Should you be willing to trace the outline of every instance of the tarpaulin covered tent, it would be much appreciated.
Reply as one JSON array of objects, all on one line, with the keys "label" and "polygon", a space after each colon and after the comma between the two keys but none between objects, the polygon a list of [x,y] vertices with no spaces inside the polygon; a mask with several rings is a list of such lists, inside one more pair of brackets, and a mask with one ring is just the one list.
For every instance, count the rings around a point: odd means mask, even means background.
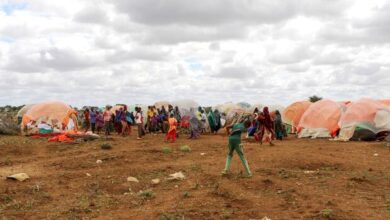
[{"label": "tarpaulin covered tent", "polygon": [[346,105],[340,102],[336,102],[329,100],[325,99],[316,102],[309,106],[309,108],[305,111],[300,120],[298,127],[299,134],[298,137],[303,138],[303,137],[322,138],[326,138],[335,137],[339,129],[339,125],[338,124],[341,116],[346,109]]},{"label": "tarpaulin covered tent", "polygon": [[224,113],[227,115],[228,114],[231,112],[244,111],[246,110],[244,109],[238,105],[230,102],[228,103],[220,104],[214,107],[213,109],[218,109],[219,112]]},{"label": "tarpaulin covered tent", "polygon": [[250,109],[252,105],[250,103],[244,102],[241,102],[237,103],[237,105],[244,109]]},{"label": "tarpaulin covered tent", "polygon": [[[78,130],[77,123],[77,112],[72,108],[68,105],[62,102],[58,101],[47,101],[49,102],[38,103],[33,106],[23,115],[21,127],[22,127],[22,133],[30,125],[33,123],[38,124],[42,122],[46,123],[54,129],[60,132],[72,130]],[[33,129],[29,130],[28,128],[27,134],[39,133],[39,130]]]},{"label": "tarpaulin covered tent", "polygon": [[285,108],[282,113],[282,121],[288,125],[292,126],[292,133],[295,133],[298,125],[302,116],[312,103],[308,101],[300,101],[292,104]]},{"label": "tarpaulin covered tent", "polygon": [[381,102],[387,106],[390,106],[390,99],[384,99],[379,101]]},{"label": "tarpaulin covered tent", "polygon": [[339,121],[339,125],[341,129],[338,139],[346,141],[349,140],[372,140],[376,139],[378,134],[386,131],[390,131],[390,108],[379,101],[370,99],[362,99],[349,105],[346,111],[342,116]]},{"label": "tarpaulin covered tent", "polygon": [[285,107],[281,105],[269,105],[271,106],[267,106],[269,107],[269,111],[272,112],[277,110],[281,113],[284,111]]},{"label": "tarpaulin covered tent", "polygon": [[184,109],[186,110],[190,110],[191,108],[196,109],[200,106],[196,101],[190,100],[176,100],[178,101],[173,101],[172,104],[173,107],[178,106],[180,110]]},{"label": "tarpaulin covered tent", "polygon": [[21,124],[23,115],[27,113],[26,112],[34,106],[34,104],[28,104],[30,105],[25,105],[24,107],[19,110],[17,114],[18,124]]}]

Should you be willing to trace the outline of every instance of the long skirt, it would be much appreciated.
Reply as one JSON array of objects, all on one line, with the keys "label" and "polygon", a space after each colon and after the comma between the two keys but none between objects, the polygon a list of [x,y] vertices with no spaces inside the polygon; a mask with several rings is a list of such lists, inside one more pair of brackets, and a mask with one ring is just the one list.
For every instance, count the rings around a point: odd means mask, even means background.
[{"label": "long skirt", "polygon": [[172,142],[175,142],[176,140],[176,129],[173,129],[167,133],[165,140],[167,141],[172,140]]}]

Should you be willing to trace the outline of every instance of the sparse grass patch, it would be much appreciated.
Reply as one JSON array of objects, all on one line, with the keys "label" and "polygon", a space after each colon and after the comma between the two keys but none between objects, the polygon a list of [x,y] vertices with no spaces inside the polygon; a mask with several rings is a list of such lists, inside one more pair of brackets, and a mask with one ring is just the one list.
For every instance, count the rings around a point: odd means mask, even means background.
[{"label": "sparse grass patch", "polygon": [[325,218],[330,219],[332,218],[333,213],[332,209],[326,208],[322,210],[321,209],[320,215]]},{"label": "sparse grass patch", "polygon": [[180,151],[183,152],[191,152],[191,148],[187,145],[184,145],[180,147]]},{"label": "sparse grass patch", "polygon": [[190,193],[187,191],[183,193],[183,197],[185,198],[189,198],[190,197]]},{"label": "sparse grass patch", "polygon": [[185,217],[184,216],[180,216],[172,215],[167,213],[163,213],[161,214],[159,219],[162,220],[185,220]]},{"label": "sparse grass patch", "polygon": [[225,219],[229,219],[232,218],[233,212],[234,211],[228,210],[223,210],[221,214],[221,217]]},{"label": "sparse grass patch", "polygon": [[285,169],[281,169],[281,171],[280,169],[278,173],[279,177],[280,177],[284,179],[285,179],[289,178],[289,174]]},{"label": "sparse grass patch", "polygon": [[107,143],[102,144],[100,145],[101,149],[105,150],[109,150],[112,149],[112,145]]},{"label": "sparse grass patch", "polygon": [[144,199],[151,199],[155,197],[155,195],[153,191],[149,190],[144,190],[146,191],[141,191],[139,194],[140,197]]},{"label": "sparse grass patch", "polygon": [[384,173],[384,179],[388,181],[389,183],[390,181],[390,173],[386,173],[385,175]]},{"label": "sparse grass patch", "polygon": [[172,149],[169,147],[163,147],[162,151],[163,151],[164,154],[168,154],[172,153]]}]

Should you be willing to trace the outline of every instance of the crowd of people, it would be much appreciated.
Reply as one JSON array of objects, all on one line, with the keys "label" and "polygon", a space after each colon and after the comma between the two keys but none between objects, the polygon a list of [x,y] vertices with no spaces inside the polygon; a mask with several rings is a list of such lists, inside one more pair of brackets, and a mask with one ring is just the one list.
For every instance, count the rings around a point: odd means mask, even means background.
[{"label": "crowd of people", "polygon": [[[166,134],[166,140],[175,141],[178,134],[178,130],[184,128],[189,135],[188,139],[194,139],[199,138],[201,134],[209,133],[216,134],[223,126],[226,120],[226,114],[218,112],[218,109],[213,110],[210,108],[207,110],[199,106],[197,109],[191,108],[189,112],[183,118],[178,106],[169,105],[167,109],[164,105],[157,109],[155,106],[149,106],[145,115],[141,107],[136,107],[134,111],[130,112],[125,104],[114,110],[109,105],[105,109],[91,108],[86,108],[82,115],[83,128],[85,132],[90,130],[94,133],[100,134],[102,131],[107,136],[116,131],[118,135],[127,136],[131,134],[133,125],[137,127],[137,139],[142,139],[147,133],[152,134],[162,133]],[[286,134],[284,129],[280,112],[276,111],[271,114],[268,109],[268,107],[264,107],[262,112],[256,107],[252,115],[246,115],[239,120],[247,120],[249,124],[247,131],[247,138],[252,137],[260,143],[267,142],[273,146],[273,139],[282,140]]]},{"label": "crowd of people", "polygon": [[[141,139],[148,133],[150,134],[165,133],[165,141],[175,142],[179,134],[178,130],[184,128],[189,134],[188,139],[197,139],[202,134],[208,133],[215,134],[223,127],[227,116],[217,110],[208,109],[208,111],[200,106],[198,109],[191,108],[188,114],[186,114],[183,118],[178,106],[174,107],[170,104],[167,110],[164,105],[159,108],[153,106],[149,106],[144,118],[142,107],[136,107],[134,112],[130,112],[125,104],[113,111],[112,106],[107,106],[103,111],[96,108],[85,109],[83,113],[83,125],[86,132],[90,130],[94,133],[99,133],[103,131],[107,137],[115,130],[118,135],[127,136],[131,134],[133,125],[137,127],[137,139]],[[226,131],[229,137],[228,152],[225,168],[222,173],[226,174],[230,171],[230,166],[234,152],[238,153],[248,177],[252,175],[241,144],[241,134],[247,132],[247,138],[253,137],[253,139],[261,144],[268,143],[272,146],[274,145],[273,140],[281,140],[287,135],[284,128],[280,112],[277,111],[270,113],[268,107],[264,107],[261,112],[257,107],[252,114],[243,114],[230,124],[226,125]]]}]

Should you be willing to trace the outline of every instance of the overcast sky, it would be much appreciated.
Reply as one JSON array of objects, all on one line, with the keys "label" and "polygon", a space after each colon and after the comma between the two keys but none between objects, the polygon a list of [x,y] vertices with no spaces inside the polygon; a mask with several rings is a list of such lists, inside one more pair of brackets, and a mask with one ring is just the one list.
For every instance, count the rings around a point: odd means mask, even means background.
[{"label": "overcast sky", "polygon": [[294,101],[304,99],[313,94],[336,100],[354,100],[363,97],[390,98],[390,1],[376,0],[199,0],[22,0],[0,0],[0,105],[34,103],[46,100],[62,100],[75,106],[123,103],[136,103],[149,104],[159,100],[193,99],[204,105],[222,103],[227,101],[286,105]]}]

